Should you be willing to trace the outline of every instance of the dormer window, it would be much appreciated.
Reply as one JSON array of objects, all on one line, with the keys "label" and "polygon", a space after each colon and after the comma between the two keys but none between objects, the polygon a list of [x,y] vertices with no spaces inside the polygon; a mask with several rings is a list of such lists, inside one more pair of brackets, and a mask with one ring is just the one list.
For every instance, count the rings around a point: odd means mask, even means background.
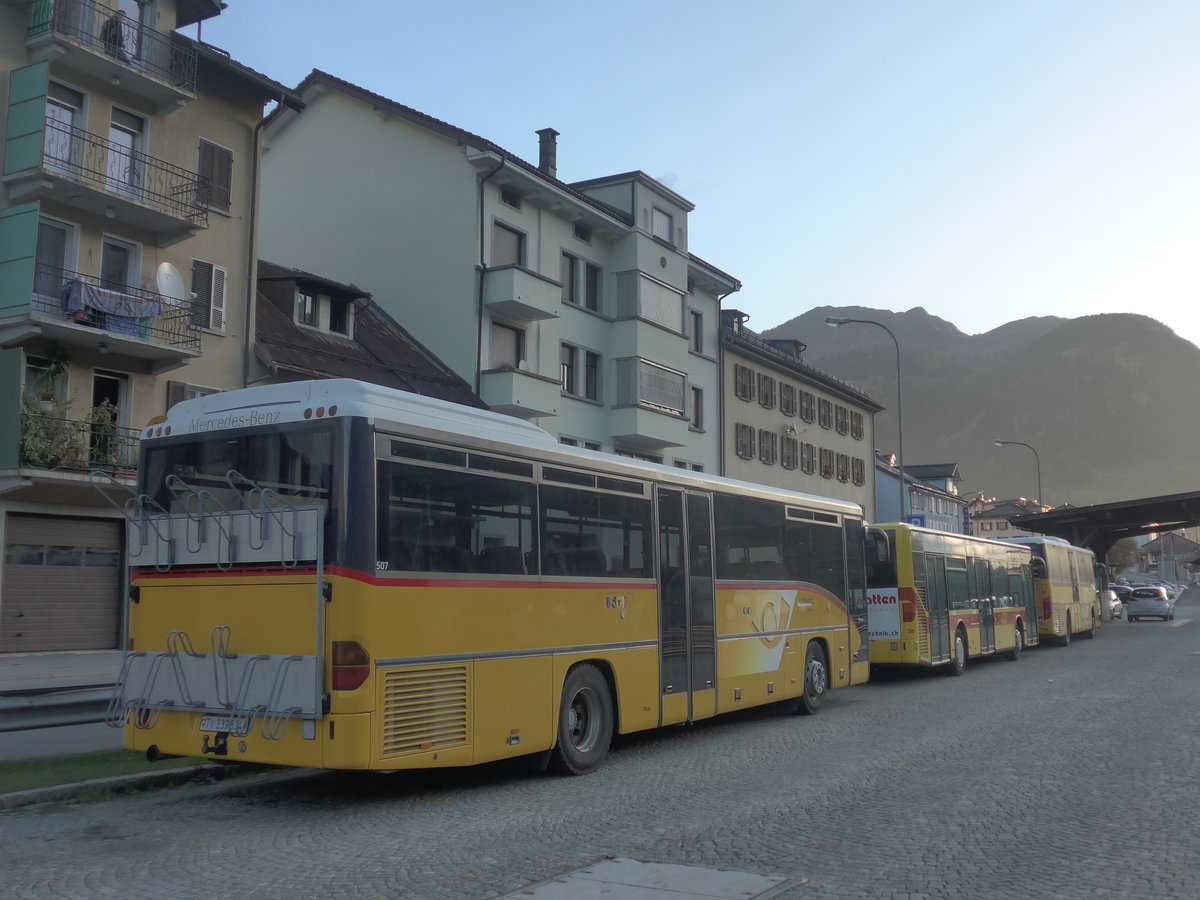
[{"label": "dormer window", "polygon": [[329,308],[329,332],[345,336],[350,336],[350,303],[331,301]]},{"label": "dormer window", "polygon": [[317,295],[299,289],[297,293],[295,319],[297,323],[316,327],[317,321]]}]

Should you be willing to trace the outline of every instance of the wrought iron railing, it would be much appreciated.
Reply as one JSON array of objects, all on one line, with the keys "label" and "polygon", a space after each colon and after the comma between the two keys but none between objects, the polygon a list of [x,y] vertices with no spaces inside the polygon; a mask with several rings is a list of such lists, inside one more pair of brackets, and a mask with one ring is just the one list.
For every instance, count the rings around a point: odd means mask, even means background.
[{"label": "wrought iron railing", "polygon": [[[81,421],[26,410],[22,414],[21,443],[21,466],[78,471],[106,470],[120,476],[130,477],[136,472],[140,431],[90,420]],[[92,419],[104,419],[103,415],[91,415]]]},{"label": "wrought iron railing", "polygon": [[91,0],[37,0],[34,5],[29,34],[32,39],[50,33],[66,37],[190,93],[194,93],[196,83],[197,55],[195,48],[175,35],[162,33],[141,24],[109,7]]},{"label": "wrought iron railing", "polygon": [[102,286],[94,292],[87,289],[95,280],[79,273],[39,263],[36,269],[32,310],[39,317],[76,323],[109,332],[115,336],[140,339],[186,352],[198,353],[200,349],[200,333],[191,320],[192,304],[189,300],[178,300],[153,292],[125,286],[113,287]]},{"label": "wrought iron railing", "polygon": [[201,202],[201,179],[198,174],[70,125],[49,119],[44,122],[43,166],[99,187],[109,194],[125,197],[199,226],[207,226],[207,209]]}]

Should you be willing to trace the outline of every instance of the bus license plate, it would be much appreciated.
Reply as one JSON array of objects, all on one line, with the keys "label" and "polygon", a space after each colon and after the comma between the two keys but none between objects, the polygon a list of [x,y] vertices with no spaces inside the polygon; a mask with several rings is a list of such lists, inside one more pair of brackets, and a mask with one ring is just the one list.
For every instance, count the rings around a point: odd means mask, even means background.
[{"label": "bus license plate", "polygon": [[200,724],[200,731],[223,732],[236,735],[246,735],[249,730],[249,722],[245,719],[234,717],[216,716],[206,715],[201,717]]}]

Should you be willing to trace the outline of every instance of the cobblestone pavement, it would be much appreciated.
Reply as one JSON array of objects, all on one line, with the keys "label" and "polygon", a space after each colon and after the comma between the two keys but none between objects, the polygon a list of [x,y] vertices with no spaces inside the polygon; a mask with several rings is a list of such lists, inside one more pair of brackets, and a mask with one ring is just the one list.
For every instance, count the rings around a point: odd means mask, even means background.
[{"label": "cobblestone pavement", "polygon": [[560,778],[499,769],[386,775],[282,773],[97,802],[0,812],[0,896],[22,898],[94,897],[399,898],[493,898],[609,856],[785,876],[799,884],[784,895],[789,900],[967,898],[1200,898],[1200,779],[1196,779],[1200,621],[1200,608],[1180,608],[1176,622],[1111,622],[1092,640],[1030,650],[1017,662],[974,662],[962,678],[907,673],[835,693],[820,716],[804,719],[769,710],[623,740],[601,771],[581,778]]}]

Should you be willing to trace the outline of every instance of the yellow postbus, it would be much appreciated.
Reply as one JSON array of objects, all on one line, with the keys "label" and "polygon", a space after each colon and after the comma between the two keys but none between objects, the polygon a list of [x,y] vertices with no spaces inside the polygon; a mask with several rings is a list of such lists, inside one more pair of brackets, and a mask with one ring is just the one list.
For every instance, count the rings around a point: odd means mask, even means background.
[{"label": "yellow postbus", "polygon": [[1027,547],[1033,554],[1034,583],[1038,613],[1038,630],[1041,635],[1055,638],[1065,647],[1075,635],[1093,638],[1102,620],[1097,581],[1101,576],[1092,551],[1073,545],[1060,538],[1041,536],[1006,538],[1007,543]]},{"label": "yellow postbus", "polygon": [[[999,653],[1016,660],[1025,647],[1038,643],[1037,617],[1031,575],[1030,550],[1000,542],[899,524],[873,525],[868,534],[869,659],[872,665],[945,666],[948,673],[961,674],[970,659]],[[884,539],[888,543],[887,552],[872,552],[871,544]]]},{"label": "yellow postbus", "polygon": [[468,765],[535,753],[555,771],[581,775],[602,763],[614,734],[695,721],[743,708],[785,700],[798,712],[817,712],[831,690],[868,679],[864,530],[860,506],[560,445],[546,431],[514,418],[344,379],[257,387],[184,401],[142,433],[139,494],[127,498],[129,590],[125,663],[108,718],[125,729],[125,746],[150,755],[201,755],[232,761],[344,769],[393,769]]}]

